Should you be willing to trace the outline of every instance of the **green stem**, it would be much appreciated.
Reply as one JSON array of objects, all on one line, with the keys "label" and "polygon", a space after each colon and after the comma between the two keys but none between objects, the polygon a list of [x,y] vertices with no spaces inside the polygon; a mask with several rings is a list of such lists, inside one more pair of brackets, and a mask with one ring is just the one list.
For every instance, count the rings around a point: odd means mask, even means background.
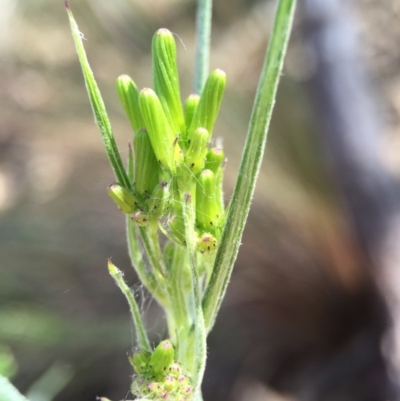
[{"label": "green stem", "polygon": [[140,234],[149,259],[151,265],[155,274],[159,275],[161,280],[161,278],[166,278],[167,274],[165,266],[163,257],[159,243],[157,232],[158,227],[157,225],[153,226],[151,225],[147,227],[139,227]]},{"label": "green stem", "polygon": [[160,287],[156,278],[153,273],[147,270],[145,264],[139,244],[137,228],[128,215],[126,218],[126,231],[129,254],[132,266],[133,266],[141,282],[154,297],[161,305],[166,305],[166,295],[164,290]]},{"label": "green stem", "polygon": [[212,8],[212,0],[198,0],[198,4],[196,20],[196,41],[197,39],[196,48],[195,75],[194,86],[194,92],[197,94],[201,94],[205,82],[208,74],[209,65],[210,43],[211,30]]},{"label": "green stem", "polygon": [[123,274],[109,259],[108,264],[109,273],[115,281],[116,284],[125,296],[129,305],[132,317],[134,323],[137,340],[139,347],[148,351],[151,352],[152,350],[149,340],[147,336],[141,316],[139,307],[131,290],[125,282],[123,278]]},{"label": "green stem", "polygon": [[185,364],[191,354],[192,350],[187,345],[187,341],[186,341],[191,324],[190,313],[188,302],[188,279],[190,279],[188,268],[187,253],[185,248],[181,246],[175,245],[169,273],[168,286],[170,297],[171,307],[173,314],[172,318],[176,321],[176,332],[172,334],[176,335],[177,356],[177,360],[181,363]]},{"label": "green stem", "polygon": [[217,253],[211,278],[203,300],[203,307],[206,326],[208,331],[212,328],[226,290],[237,255],[250,206],[265,147],[267,134],[283,64],[292,24],[296,0],[280,0],[276,11],[273,29],[257,91],[238,176],[219,247]]},{"label": "green stem", "polygon": [[[191,271],[192,283],[192,291],[195,307],[194,306],[193,326],[195,337],[195,349],[193,353],[195,365],[192,378],[193,380],[193,390],[194,394],[200,393],[200,388],[205,369],[206,359],[206,339],[207,335],[204,320],[201,298],[201,289],[197,266],[197,259],[195,243],[195,234],[193,228],[195,224],[195,214],[191,194],[187,192],[184,196],[183,207],[183,213],[185,225],[185,234]],[[188,335],[188,339],[190,339],[190,335]]]}]

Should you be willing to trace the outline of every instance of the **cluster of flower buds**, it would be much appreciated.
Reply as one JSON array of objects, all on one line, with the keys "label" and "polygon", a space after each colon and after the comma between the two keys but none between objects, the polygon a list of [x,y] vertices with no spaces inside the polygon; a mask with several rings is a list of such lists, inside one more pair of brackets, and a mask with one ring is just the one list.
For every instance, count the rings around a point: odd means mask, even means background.
[{"label": "cluster of flower buds", "polygon": [[124,74],[117,79],[117,90],[122,104],[134,131],[131,188],[126,188],[120,183],[112,184],[108,189],[109,194],[123,212],[132,216],[133,221],[140,226],[157,223],[163,218],[166,223],[168,236],[175,242],[185,245],[185,228],[182,212],[183,195],[189,192],[195,204],[196,219],[197,247],[199,252],[206,253],[214,250],[217,246],[224,222],[224,210],[222,188],[222,182],[224,154],[221,148],[209,147],[214,126],[220,107],[226,83],[225,72],[216,69],[209,75],[201,95],[190,95],[183,106],[181,101],[176,56],[176,44],[172,33],[166,29],[160,29],[154,35],[152,45],[152,61],[154,90],[145,88],[139,92],[133,80]]},{"label": "cluster of flower buds", "polygon": [[130,362],[136,373],[131,388],[131,392],[136,396],[148,400],[154,400],[187,401],[192,394],[192,388],[190,384],[189,378],[182,373],[180,365],[174,361],[174,348],[169,340],[164,340],[154,349],[153,353],[143,350],[136,350],[133,354],[128,356]]}]

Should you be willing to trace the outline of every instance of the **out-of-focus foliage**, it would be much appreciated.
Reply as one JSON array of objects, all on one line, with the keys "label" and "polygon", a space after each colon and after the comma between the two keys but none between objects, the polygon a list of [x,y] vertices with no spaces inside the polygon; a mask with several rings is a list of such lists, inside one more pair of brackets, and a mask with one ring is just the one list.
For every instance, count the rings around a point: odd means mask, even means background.
[{"label": "out-of-focus foliage", "polygon": [[[127,272],[127,280],[134,287],[136,282],[127,257],[123,219],[105,193],[113,179],[90,109],[62,1],[23,1],[3,0],[0,18],[0,222],[0,343],[9,349],[19,366],[14,382],[23,393],[55,363],[70,371],[72,378],[55,400],[92,401],[97,394],[116,399],[124,398],[131,371],[124,354],[133,344],[128,311],[123,298],[107,273],[106,260],[110,257]],[[347,318],[341,299],[361,282],[357,253],[326,168],[317,139],[307,82],[313,73],[313,61],[297,27],[293,33],[272,126],[266,158],[233,280],[217,326],[211,338],[209,372],[205,382],[206,399],[259,400],[273,397],[261,386],[255,385],[251,378],[260,356],[267,375],[279,378],[278,364],[284,371],[296,365],[296,360],[284,361],[273,350],[301,343],[307,353],[315,343],[328,346],[330,333],[336,322]],[[130,127],[119,104],[114,85],[116,77],[124,73],[134,76],[141,87],[151,85],[150,39],[157,28],[166,27],[177,34],[182,96],[186,97],[191,91],[194,62],[194,28],[195,2],[184,0],[71,0],[71,6],[86,39],[85,47],[105,100],[122,155],[127,156],[127,143],[131,140]],[[212,41],[211,68],[221,68],[227,72],[228,81],[227,92],[213,136],[223,138],[227,162],[226,200],[230,196],[244,141],[255,89],[268,38],[274,2],[265,0],[215,0]],[[387,123],[382,152],[389,167],[397,176],[400,172],[399,146],[400,96],[399,3],[391,0],[364,0],[354,3],[354,20],[360,31],[362,53],[371,71],[380,100],[381,113]],[[149,311],[148,325],[156,342],[164,324],[157,308],[143,296],[143,307]],[[260,331],[259,342],[247,337],[254,322],[253,333]],[[240,373],[231,377],[230,365],[239,367]]]}]

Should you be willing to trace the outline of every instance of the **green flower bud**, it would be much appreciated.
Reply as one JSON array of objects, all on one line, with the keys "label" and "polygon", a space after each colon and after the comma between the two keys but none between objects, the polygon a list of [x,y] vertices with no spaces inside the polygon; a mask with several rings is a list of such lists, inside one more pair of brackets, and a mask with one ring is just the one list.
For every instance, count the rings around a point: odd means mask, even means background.
[{"label": "green flower bud", "polygon": [[145,390],[144,389],[144,393],[152,397],[150,398],[153,399],[157,400],[161,398],[163,393],[164,393],[163,383],[159,382],[155,382],[153,381],[149,383],[148,383]]},{"label": "green flower bud", "polygon": [[221,70],[217,69],[210,74],[206,82],[197,108],[189,131],[189,140],[195,129],[199,127],[204,127],[208,131],[210,136],[212,135],[212,131],[219,111],[226,84],[226,74]]},{"label": "green flower bud", "polygon": [[207,153],[206,157],[205,168],[211,170],[215,174],[216,174],[223,161],[225,156],[223,151],[221,148],[215,147],[216,148],[211,148]]},{"label": "green flower bud", "polygon": [[125,188],[118,184],[111,184],[107,190],[109,195],[114,201],[122,212],[126,214],[130,214],[134,213],[137,209],[137,199],[135,195]]},{"label": "green flower bud", "polygon": [[180,364],[175,362],[170,366],[169,371],[171,376],[177,379],[181,376],[181,368]]},{"label": "green flower bud", "polygon": [[117,91],[122,105],[134,131],[136,132],[145,127],[144,122],[142,118],[138,102],[139,92],[136,85],[132,79],[127,75],[121,75],[117,80],[116,85]]},{"label": "green flower bud", "polygon": [[216,181],[214,173],[210,170],[204,170],[200,175],[197,183],[196,196],[196,222],[203,231],[214,234],[222,214],[216,193]]},{"label": "green flower bud", "polygon": [[148,207],[149,217],[153,220],[157,220],[165,214],[168,208],[169,196],[169,187],[167,183],[161,183],[155,187],[148,202]]},{"label": "green flower bud", "polygon": [[128,355],[128,359],[130,363],[133,367],[136,373],[143,375],[147,373],[149,359],[150,361],[151,353],[146,350],[142,350],[136,349],[132,355]]},{"label": "green flower bud", "polygon": [[162,28],[157,31],[153,37],[152,46],[153,72],[154,88],[160,100],[167,119],[174,132],[175,136],[184,135],[186,130],[183,114],[180,96],[179,77],[176,60],[176,45],[175,40],[172,34],[169,30]]},{"label": "green flower bud", "polygon": [[162,378],[168,375],[170,367],[174,361],[174,356],[175,352],[171,342],[168,340],[164,340],[156,347],[151,357],[149,362],[149,366],[155,378]]},{"label": "green flower bud", "polygon": [[178,382],[181,388],[186,388],[189,384],[189,380],[187,376],[182,374],[178,377]]},{"label": "green flower bud", "polygon": [[133,214],[132,219],[138,226],[144,227],[148,225],[149,225],[150,221],[148,214],[142,211],[138,211]]},{"label": "green flower bud", "polygon": [[170,391],[168,392],[173,392],[179,388],[179,384],[176,378],[170,375],[168,375],[164,380],[164,386],[165,390]]},{"label": "green flower bud", "polygon": [[153,190],[159,182],[160,168],[148,135],[147,130],[143,129],[134,134],[134,144],[135,158],[134,162],[135,176],[135,190],[138,195],[142,196],[145,194],[151,194]]},{"label": "green flower bud", "polygon": [[174,134],[174,133],[168,122],[159,99],[154,91],[148,88],[144,88],[139,95],[139,103],[143,118],[147,128],[149,136],[155,155],[162,167],[173,173],[175,172],[175,161],[176,147],[180,146],[177,144],[178,136]]},{"label": "green flower bud", "polygon": [[205,162],[205,156],[207,152],[207,147],[209,136],[208,131],[204,128],[199,127],[195,130],[190,139],[190,144],[186,153],[185,154],[185,161],[188,167],[193,174],[197,174],[203,169]]},{"label": "green flower bud", "polygon": [[203,254],[205,253],[209,253],[213,251],[217,248],[218,243],[217,239],[211,234],[209,233],[205,233],[198,237],[196,244],[196,248],[199,252]]},{"label": "green flower bud", "polygon": [[185,103],[185,123],[188,130],[192,124],[193,118],[200,100],[200,96],[196,94],[191,94],[187,99]]}]

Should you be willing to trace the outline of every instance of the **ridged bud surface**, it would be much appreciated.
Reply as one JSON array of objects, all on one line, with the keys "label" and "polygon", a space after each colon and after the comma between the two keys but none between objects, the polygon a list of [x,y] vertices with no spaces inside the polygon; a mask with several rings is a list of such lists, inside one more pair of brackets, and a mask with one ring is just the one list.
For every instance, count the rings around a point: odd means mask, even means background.
[{"label": "ridged bud surface", "polygon": [[117,91],[122,105],[134,131],[135,132],[139,131],[142,128],[144,128],[144,122],[142,118],[139,106],[138,100],[139,92],[136,85],[132,79],[127,75],[121,75],[117,80],[116,85]]},{"label": "ridged bud surface", "polygon": [[137,199],[135,195],[125,188],[118,184],[111,184],[107,190],[109,195],[114,201],[122,212],[126,214],[130,214],[134,213],[137,209]]},{"label": "ridged bud surface", "polygon": [[206,128],[210,136],[212,135],[212,131],[220,108],[226,84],[226,74],[221,70],[217,69],[210,74],[206,82],[193,118],[191,126],[189,130],[189,139],[196,128],[201,127]]},{"label": "ridged bud surface", "polygon": [[175,155],[178,137],[173,132],[168,122],[160,101],[158,97],[154,91],[148,88],[144,88],[139,95],[139,103],[142,114],[149,136],[156,157],[162,167],[173,173],[175,172]]},{"label": "ridged bud surface", "polygon": [[180,135],[184,136],[186,130],[180,96],[179,79],[176,58],[176,45],[175,40],[172,34],[168,29],[162,28],[157,31],[153,37],[152,45],[153,73],[154,87],[163,107],[166,117],[176,136]]},{"label": "ridged bud surface", "polygon": [[138,195],[142,196],[146,194],[150,195],[158,183],[159,179],[160,169],[159,164],[156,157],[148,134],[146,130],[142,129],[134,135],[134,149],[135,155],[134,162],[135,190]]},{"label": "ridged bud surface", "polygon": [[207,146],[209,138],[209,133],[205,128],[199,127],[194,132],[190,140],[190,144],[185,154],[185,160],[186,164],[192,173],[196,174],[201,171],[204,167],[205,161],[205,156],[207,152]]}]

